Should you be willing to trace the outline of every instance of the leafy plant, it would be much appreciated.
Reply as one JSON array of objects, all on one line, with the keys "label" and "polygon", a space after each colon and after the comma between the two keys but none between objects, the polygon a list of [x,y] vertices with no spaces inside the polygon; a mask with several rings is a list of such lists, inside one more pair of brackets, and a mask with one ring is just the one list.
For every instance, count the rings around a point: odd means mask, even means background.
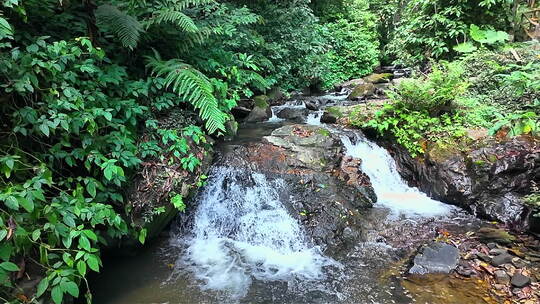
[{"label": "leafy plant", "polygon": [[[481,46],[486,45],[492,45],[501,44],[506,42],[510,40],[508,33],[501,31],[497,31],[489,29],[482,29],[474,24],[470,24],[470,36],[472,40],[480,44]],[[460,53],[470,53],[476,51],[478,48],[471,42],[466,42],[459,44],[452,49]]]}]

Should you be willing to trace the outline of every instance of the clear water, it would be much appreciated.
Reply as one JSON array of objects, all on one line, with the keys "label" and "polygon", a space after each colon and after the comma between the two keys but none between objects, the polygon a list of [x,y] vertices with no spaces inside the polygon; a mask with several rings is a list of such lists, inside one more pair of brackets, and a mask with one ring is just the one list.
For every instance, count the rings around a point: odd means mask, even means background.
[{"label": "clear water", "polygon": [[364,137],[359,136],[354,145],[348,137],[343,136],[342,141],[346,149],[346,153],[351,156],[362,160],[361,167],[362,171],[368,175],[370,179],[378,199],[377,204],[389,208],[395,216],[403,215],[411,217],[423,216],[424,217],[441,216],[450,214],[456,208],[430,198],[416,188],[408,186],[399,174],[394,160],[387,150],[370,141]]}]

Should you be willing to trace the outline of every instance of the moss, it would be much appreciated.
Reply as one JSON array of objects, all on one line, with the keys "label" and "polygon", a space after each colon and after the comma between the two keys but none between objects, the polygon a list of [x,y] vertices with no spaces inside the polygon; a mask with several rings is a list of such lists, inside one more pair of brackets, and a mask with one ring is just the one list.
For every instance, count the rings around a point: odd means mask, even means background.
[{"label": "moss", "polygon": [[318,133],[324,136],[328,137],[330,136],[330,132],[327,130],[322,128],[318,130]]},{"label": "moss", "polygon": [[255,96],[254,101],[255,107],[256,107],[260,108],[265,109],[269,107],[268,101],[268,97],[265,95]]},{"label": "moss", "polygon": [[338,118],[339,118],[343,117],[343,113],[341,111],[339,107],[329,107],[325,110],[329,113]]}]

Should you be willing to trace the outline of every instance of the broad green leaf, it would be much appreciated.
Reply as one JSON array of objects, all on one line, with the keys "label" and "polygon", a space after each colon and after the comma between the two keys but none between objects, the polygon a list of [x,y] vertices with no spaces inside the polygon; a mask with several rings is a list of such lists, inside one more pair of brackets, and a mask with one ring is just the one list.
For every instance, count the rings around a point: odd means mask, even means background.
[{"label": "broad green leaf", "polygon": [[79,243],[80,247],[88,251],[92,250],[91,249],[91,245],[90,242],[86,236],[82,235],[80,235],[79,238]]},{"label": "broad green leaf", "polygon": [[63,299],[63,293],[64,293],[60,286],[55,286],[51,291],[51,296],[55,304],[61,304]]},{"label": "broad green leaf", "polygon": [[32,212],[34,209],[34,204],[32,200],[29,200],[23,197],[19,197],[18,199],[19,205],[23,207],[27,212]]},{"label": "broad green leaf", "polygon": [[90,269],[96,272],[99,272],[99,262],[97,257],[93,255],[89,254],[85,256],[87,257],[87,259],[86,261]]},{"label": "broad green leaf", "polygon": [[49,285],[49,281],[47,277],[44,277],[40,282],[37,287],[36,298],[39,298],[47,289]]},{"label": "broad green leaf", "polygon": [[0,264],[0,268],[4,269],[4,270],[12,272],[19,271],[19,267],[15,264],[11,262],[4,262]]},{"label": "broad green leaf", "polygon": [[85,261],[79,260],[81,261],[78,261],[77,265],[77,269],[82,276],[85,276],[86,274],[86,265]]},{"label": "broad green leaf", "polygon": [[148,229],[144,228],[140,230],[139,236],[138,238],[141,244],[144,244],[146,239],[147,234],[147,230]]},{"label": "broad green leaf", "polygon": [[464,42],[466,43],[462,43],[455,46],[453,48],[456,52],[463,53],[470,53],[475,51],[478,49],[470,42]]},{"label": "broad green leaf", "polygon": [[0,241],[1,241],[7,236],[8,232],[7,230],[3,229],[1,230],[0,231]]},{"label": "broad green leaf", "polygon": [[71,281],[66,281],[68,282],[62,282],[61,285],[60,285],[63,291],[68,293],[72,296],[76,298],[79,296],[79,289],[76,283],[75,283]]}]

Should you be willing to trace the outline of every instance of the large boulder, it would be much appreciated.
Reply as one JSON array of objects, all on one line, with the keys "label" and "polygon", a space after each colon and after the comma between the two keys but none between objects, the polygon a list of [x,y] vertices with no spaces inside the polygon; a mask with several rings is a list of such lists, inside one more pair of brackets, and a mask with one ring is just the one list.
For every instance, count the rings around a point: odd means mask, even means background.
[{"label": "large boulder", "polygon": [[367,83],[356,86],[349,96],[348,99],[353,101],[365,99],[374,95],[376,91],[376,86],[372,83]]},{"label": "large boulder", "polygon": [[530,209],[524,202],[524,197],[533,191],[533,183],[540,180],[540,139],[532,137],[523,136],[509,139],[481,138],[472,141],[468,146],[428,144],[424,158],[413,159],[406,150],[396,144],[390,145],[390,149],[394,152],[401,174],[431,196],[437,199],[460,206],[482,217],[503,222],[518,228],[527,228],[529,224]]},{"label": "large boulder", "polygon": [[268,177],[282,178],[290,185],[289,192],[284,195],[284,202],[290,210],[290,214],[303,223],[309,238],[324,248],[340,248],[346,245],[354,245],[362,235],[362,211],[372,206],[376,198],[368,177],[359,170],[360,161],[346,157],[340,138],[323,127],[306,125],[288,125],[273,131],[271,135],[263,138],[262,142],[239,146],[229,146],[222,156],[228,159],[220,160],[230,166],[239,167],[246,167],[257,172],[262,172]]},{"label": "large boulder", "polygon": [[262,122],[268,120],[272,115],[272,111],[270,106],[268,102],[268,97],[264,95],[260,95],[262,96],[256,96],[254,99],[254,107],[245,120],[245,122]]},{"label": "large boulder", "polygon": [[310,111],[306,108],[291,107],[293,108],[287,108],[283,109],[276,114],[277,117],[283,119],[300,123],[305,121]]},{"label": "large boulder", "polygon": [[365,80],[361,78],[357,79],[354,79],[344,82],[340,84],[335,85],[335,87],[336,91],[347,90],[351,90],[359,85],[365,84]]},{"label": "large boulder", "polygon": [[391,79],[393,76],[393,74],[391,73],[383,73],[377,74],[379,73],[375,73],[364,77],[364,81],[367,83],[379,84],[382,83],[388,83]]}]

